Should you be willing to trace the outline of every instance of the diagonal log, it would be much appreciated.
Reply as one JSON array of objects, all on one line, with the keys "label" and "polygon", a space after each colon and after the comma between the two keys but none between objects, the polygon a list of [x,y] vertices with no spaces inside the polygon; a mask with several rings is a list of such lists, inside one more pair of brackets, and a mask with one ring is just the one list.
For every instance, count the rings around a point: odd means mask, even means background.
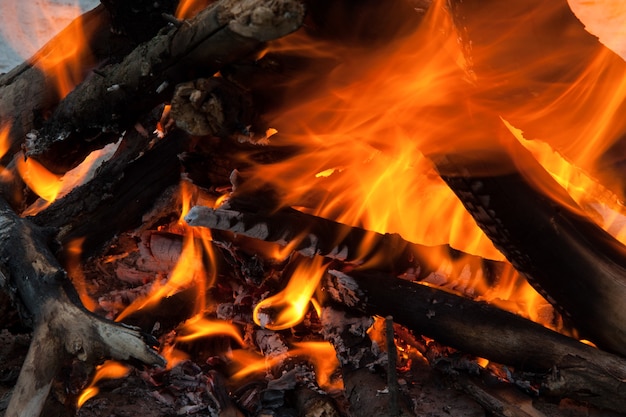
[{"label": "diagonal log", "polygon": [[410,273],[417,280],[423,280],[433,275],[442,275],[442,264],[451,263],[445,273],[450,277],[459,276],[463,269],[469,277],[469,281],[484,279],[495,283],[507,270],[507,265],[503,262],[489,260],[453,249],[449,245],[431,246],[421,245],[406,241],[399,234],[382,234],[347,225],[301,212],[294,209],[284,209],[272,214],[246,212],[221,208],[213,209],[203,206],[194,206],[185,218],[189,225],[231,232],[240,235],[288,246],[306,256],[318,255],[371,268],[391,271],[396,274]]},{"label": "diagonal log", "polygon": [[82,360],[94,363],[106,357],[122,360],[136,360],[151,365],[163,365],[164,361],[153,349],[156,341],[135,328],[111,322],[93,314],[83,307],[66,274],[48,248],[47,235],[30,221],[19,218],[4,200],[0,198],[0,277],[3,285],[19,305],[24,321],[35,327],[34,337],[5,415],[9,417],[38,416],[64,356],[70,355]]},{"label": "diagonal log", "polygon": [[298,29],[302,22],[304,11],[302,4],[296,0],[249,1],[221,0],[208,7],[194,18],[139,46],[121,62],[101,69],[100,76],[91,77],[72,91],[57,107],[51,117],[36,135],[31,135],[26,142],[27,155],[38,159],[52,171],[62,173],[82,160],[87,147],[87,139],[113,140],[117,135],[107,135],[102,132],[120,132],[136,121],[138,116],[170,98],[175,85],[193,78],[213,76],[224,65],[259,51],[264,42],[286,35]]},{"label": "diagonal log", "polygon": [[[626,307],[623,302],[626,296],[626,248],[586,216],[571,198],[515,139],[509,137],[508,150],[501,149],[497,161],[506,169],[492,175],[487,174],[489,161],[464,154],[430,155],[440,174],[464,205],[481,228],[513,265],[544,297],[568,316],[581,334],[606,350],[626,355]],[[486,128],[484,136],[499,134]]]}]

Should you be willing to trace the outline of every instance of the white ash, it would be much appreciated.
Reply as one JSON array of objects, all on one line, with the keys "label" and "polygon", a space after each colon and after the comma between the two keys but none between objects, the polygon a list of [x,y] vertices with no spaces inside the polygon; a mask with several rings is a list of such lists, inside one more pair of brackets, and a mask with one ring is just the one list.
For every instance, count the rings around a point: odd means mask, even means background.
[{"label": "white ash", "polygon": [[356,367],[360,367],[365,362],[371,362],[365,358],[377,357],[380,353],[378,346],[374,343],[364,344],[355,348],[355,346],[347,346],[345,339],[346,335],[354,335],[356,340],[368,338],[367,331],[375,321],[370,316],[352,317],[347,316],[345,312],[336,310],[330,307],[323,307],[320,319],[322,326],[322,334],[324,338],[332,343],[342,366],[349,365]]},{"label": "white ash", "polygon": [[281,335],[273,331],[269,330],[257,330],[255,336],[255,340],[257,345],[261,351],[266,356],[271,357],[283,355],[288,352],[288,348]]},{"label": "white ash", "polygon": [[350,307],[355,307],[365,300],[361,299],[364,298],[358,294],[359,290],[357,282],[351,277],[337,270],[329,270],[328,273],[335,278],[334,285],[327,285],[326,289],[333,299],[337,300]]}]

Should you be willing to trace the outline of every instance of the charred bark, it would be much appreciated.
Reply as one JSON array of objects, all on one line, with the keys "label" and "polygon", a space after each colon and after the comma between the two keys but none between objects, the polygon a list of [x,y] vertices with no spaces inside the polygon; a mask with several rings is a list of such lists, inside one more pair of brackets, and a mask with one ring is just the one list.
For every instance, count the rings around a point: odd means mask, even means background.
[{"label": "charred bark", "polygon": [[306,256],[318,255],[371,268],[390,271],[395,274],[409,273],[417,280],[423,280],[433,274],[440,273],[442,259],[447,260],[453,259],[457,261],[449,272],[449,276],[455,276],[463,269],[469,268],[471,276],[470,281],[480,276],[492,282],[496,282],[507,267],[505,263],[485,259],[458,251],[447,245],[435,246],[420,245],[406,241],[399,234],[381,234],[307,214],[293,209],[284,209],[272,214],[246,212],[224,209],[213,209],[201,206],[192,207],[186,218],[189,225],[231,232],[252,238],[284,245],[292,245],[294,250]]}]

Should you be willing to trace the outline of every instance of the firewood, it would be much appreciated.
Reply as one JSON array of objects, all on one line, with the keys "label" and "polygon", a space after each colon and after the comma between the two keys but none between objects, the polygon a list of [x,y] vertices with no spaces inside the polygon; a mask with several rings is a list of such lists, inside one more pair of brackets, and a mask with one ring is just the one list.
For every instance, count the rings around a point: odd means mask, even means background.
[{"label": "firewood", "polygon": [[541,393],[580,400],[609,410],[622,411],[626,408],[626,398],[624,394],[626,371],[626,361],[620,357],[597,349],[518,316],[485,303],[477,302],[450,292],[396,278],[385,273],[352,271],[349,275],[338,271],[331,271],[322,286],[332,299],[369,314],[392,315],[395,321],[418,333],[461,351],[530,372],[534,372],[541,381]]},{"label": "firewood", "polygon": [[[626,295],[626,248],[584,215],[582,210],[518,142],[511,138],[509,152],[515,155],[515,160],[502,150],[499,160],[510,171],[497,175],[485,175],[485,163],[472,161],[465,155],[447,155],[433,158],[441,175],[486,234],[515,267],[549,301],[567,315],[583,337],[610,351],[626,355],[626,309],[623,300]],[[523,167],[517,172],[516,163]]]},{"label": "firewood", "polygon": [[164,365],[164,360],[151,348],[157,343],[152,338],[141,333],[138,329],[108,321],[87,311],[80,302],[65,272],[60,266],[48,247],[46,234],[31,222],[18,217],[4,200],[0,198],[0,268],[2,272],[2,284],[20,305],[24,320],[35,327],[34,337],[5,415],[9,417],[38,416],[50,389],[52,380],[58,371],[64,356],[68,354],[81,360],[93,363],[107,357],[122,360],[134,359],[150,365]]},{"label": "firewood", "polygon": [[264,42],[283,36],[297,29],[301,24],[304,12],[302,4],[295,0],[275,0],[271,2],[256,0],[239,1],[231,0],[222,0],[213,4],[186,23],[141,45],[128,55],[121,63],[108,66],[99,71],[100,76],[90,78],[73,90],[57,107],[51,117],[36,135],[31,135],[26,143],[27,155],[38,159],[51,170],[58,173],[63,172],[81,160],[79,156],[68,158],[79,149],[83,150],[88,137],[101,137],[103,132],[120,132],[135,121],[138,116],[158,104],[168,100],[175,85],[200,76],[212,76],[225,64],[257,52]]}]

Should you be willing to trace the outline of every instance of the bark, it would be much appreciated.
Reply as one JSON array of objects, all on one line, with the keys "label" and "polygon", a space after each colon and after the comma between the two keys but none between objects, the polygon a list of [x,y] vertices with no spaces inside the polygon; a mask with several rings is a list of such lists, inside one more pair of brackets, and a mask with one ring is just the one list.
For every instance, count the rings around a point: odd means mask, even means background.
[{"label": "bark", "polygon": [[81,155],[67,157],[84,148],[87,140],[107,136],[104,132],[120,132],[135,121],[138,116],[171,97],[173,87],[178,83],[201,76],[212,76],[225,64],[254,53],[262,46],[263,42],[283,36],[299,28],[303,18],[303,7],[297,0],[276,0],[268,3],[258,0],[239,1],[222,0],[209,7],[187,23],[141,45],[128,55],[122,62],[102,69],[99,76],[91,78],[74,89],[57,107],[49,120],[36,135],[30,137],[26,144],[27,155],[38,159],[51,170],[58,173],[63,172],[81,160]]},{"label": "bark", "polygon": [[87,311],[80,302],[67,276],[48,248],[47,237],[38,227],[16,215],[4,200],[0,200],[0,234],[2,243],[0,247],[0,265],[2,284],[20,305],[24,320],[35,327],[35,335],[5,416],[39,416],[52,381],[65,354],[94,363],[106,357],[122,360],[134,360],[153,365],[164,365],[164,360],[151,348],[157,343],[152,338],[141,333],[138,329],[107,321]]},{"label": "bark", "polygon": [[542,393],[567,397],[590,403],[602,408],[618,411],[626,410],[626,378],[626,361],[622,358],[594,348],[511,313],[435,288],[417,284],[376,272],[352,272],[348,275],[338,271],[330,271],[324,286],[326,292],[332,299],[369,314],[392,315],[395,321],[438,342],[470,354],[485,358],[542,376]]},{"label": "bark", "polygon": [[33,217],[32,221],[41,226],[58,230],[56,237],[61,244],[65,244],[77,238],[84,237],[83,249],[86,255],[92,254],[119,233],[139,226],[145,213],[149,211],[166,189],[180,181],[180,163],[178,157],[183,145],[182,132],[176,131],[160,139],[146,133],[146,130],[153,130],[148,123],[145,128],[129,130],[125,135],[115,155],[99,169],[93,180],[72,190],[69,194]]}]

